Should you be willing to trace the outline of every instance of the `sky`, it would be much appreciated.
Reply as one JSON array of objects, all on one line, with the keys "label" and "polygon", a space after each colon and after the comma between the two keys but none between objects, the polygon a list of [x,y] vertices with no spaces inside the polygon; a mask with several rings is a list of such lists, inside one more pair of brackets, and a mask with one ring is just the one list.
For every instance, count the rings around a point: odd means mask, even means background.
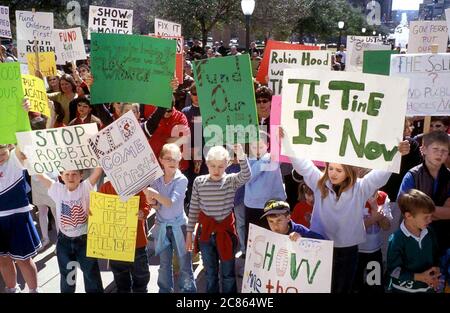
[{"label": "sky", "polygon": [[392,10],[418,10],[419,8],[419,4],[423,3],[423,0],[393,0]]}]

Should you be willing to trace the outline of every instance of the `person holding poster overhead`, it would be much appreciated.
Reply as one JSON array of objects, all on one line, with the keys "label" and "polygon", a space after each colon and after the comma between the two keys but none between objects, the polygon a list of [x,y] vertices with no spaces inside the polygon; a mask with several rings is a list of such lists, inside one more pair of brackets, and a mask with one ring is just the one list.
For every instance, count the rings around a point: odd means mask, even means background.
[{"label": "person holding poster overhead", "polygon": [[[357,267],[358,245],[364,242],[366,238],[363,219],[363,208],[370,197],[381,187],[386,183],[391,174],[389,171],[373,170],[362,179],[358,179],[356,169],[352,166],[336,163],[327,163],[324,172],[319,170],[312,161],[297,156],[290,158],[295,171],[304,177],[304,181],[314,192],[314,206],[311,221],[311,230],[322,235],[327,239],[334,240],[332,286],[332,293],[350,293],[352,287]],[[398,147],[399,152],[403,155],[409,153],[409,141],[401,141]],[[280,135],[287,150],[292,148],[290,143],[282,128],[280,128]]]},{"label": "person holding poster overhead", "polygon": [[178,279],[180,292],[187,293],[196,293],[196,285],[193,273],[191,253],[185,250],[185,241],[187,218],[184,209],[184,202],[188,181],[178,168],[180,162],[182,158],[180,148],[175,144],[166,144],[162,147],[159,159],[165,175],[157,179],[149,188],[144,190],[148,203],[152,204],[156,211],[156,223],[152,229],[152,233],[155,239],[155,254],[160,256],[160,266],[158,274],[158,284],[160,293],[174,293],[174,288],[173,267],[172,260],[175,251],[180,269],[180,274]]}]

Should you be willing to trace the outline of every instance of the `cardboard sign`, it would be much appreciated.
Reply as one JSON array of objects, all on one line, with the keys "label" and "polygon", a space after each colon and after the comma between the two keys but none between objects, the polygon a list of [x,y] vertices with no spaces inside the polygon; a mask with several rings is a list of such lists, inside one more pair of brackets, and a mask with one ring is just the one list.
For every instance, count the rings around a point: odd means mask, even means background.
[{"label": "cardboard sign", "polygon": [[288,235],[282,235],[250,223],[244,274],[242,281],[242,293],[331,293],[331,287],[332,270],[333,260],[333,241],[321,240],[305,238],[301,238],[294,242],[288,239]]},{"label": "cardboard sign", "polygon": [[[57,75],[56,65],[55,54],[54,52],[44,52],[38,53],[39,61],[39,67],[41,72],[44,77],[55,76]],[[35,75],[37,67],[36,54],[34,53],[28,53],[26,56],[28,65],[28,69],[30,74]]]},{"label": "cardboard sign", "polygon": [[53,28],[54,18],[53,13],[42,12],[16,11],[17,46],[18,52],[18,61],[22,63],[27,63],[26,55],[37,51],[40,52],[47,52],[54,51],[53,32]]},{"label": "cardboard sign", "polygon": [[444,53],[447,51],[448,33],[448,29],[446,21],[410,21],[410,27],[408,49],[408,54],[421,53],[431,53],[432,45],[438,45],[438,53]]},{"label": "cardboard sign", "polygon": [[9,8],[10,7],[4,6],[0,6],[0,37],[5,38],[12,38],[11,30],[10,27]]},{"label": "cardboard sign", "polygon": [[218,142],[231,144],[235,142],[242,143],[251,142],[248,140],[256,139],[258,123],[256,109],[254,88],[251,74],[250,57],[247,54],[243,55],[218,58],[205,59],[194,62],[194,74],[202,117],[202,121],[206,143],[208,145],[208,138],[212,141],[217,140]]},{"label": "cardboard sign", "polygon": [[176,41],[149,37],[150,36],[105,34],[93,33],[91,43],[91,58],[92,70],[95,81],[91,89],[92,104],[121,101],[126,102],[151,103],[157,106],[169,108],[172,102],[172,91],[170,83],[173,78],[175,67]]},{"label": "cardboard sign", "polygon": [[181,24],[176,23],[161,19],[157,18],[155,18],[154,24],[155,34],[156,36],[163,37],[173,37],[173,36],[177,37],[182,36],[182,31]]},{"label": "cardboard sign", "polygon": [[269,82],[268,87],[272,90],[274,95],[281,95],[282,85],[283,70],[287,68],[311,68],[316,69],[331,70],[331,53],[327,51],[309,51],[287,50],[272,50],[269,65]]},{"label": "cardboard sign", "polygon": [[50,110],[48,104],[48,100],[45,85],[43,80],[37,77],[30,75],[22,75],[22,83],[24,92],[24,96],[28,98],[30,102],[30,112],[37,112],[42,114],[50,118]]},{"label": "cardboard sign", "polygon": [[380,50],[378,51],[364,51],[363,62],[363,73],[374,74],[389,76],[390,70],[390,65],[391,55],[398,54],[398,50]]},{"label": "cardboard sign", "polygon": [[268,75],[269,66],[269,62],[272,50],[320,50],[320,46],[313,46],[296,44],[292,44],[278,41],[268,40],[265,47],[264,52],[263,58],[261,61],[260,66],[258,72],[256,76],[256,80],[261,83],[266,82],[266,78]]},{"label": "cardboard sign", "polygon": [[27,131],[31,130],[28,115],[22,107],[22,103],[24,96],[21,79],[20,66],[18,62],[10,62],[8,63],[0,63],[0,101],[2,110],[0,116],[0,144],[14,144],[17,142],[15,133],[19,131]]},{"label": "cardboard sign", "polygon": [[404,77],[410,79],[407,104],[407,116],[421,116],[425,115],[438,116],[450,116],[450,54],[449,53],[441,54],[409,54],[393,55],[391,59],[390,76],[399,77]]},{"label": "cardboard sign", "polygon": [[79,60],[84,60],[87,58],[86,55],[83,39],[80,26],[79,28],[75,28],[60,30],[55,29],[53,33],[54,43],[55,41],[55,47],[56,61],[58,65],[65,65],[67,61],[68,63]]},{"label": "cardboard sign", "polygon": [[390,50],[390,45],[384,45],[381,39],[377,36],[349,36],[347,42],[347,54],[345,64],[345,71],[354,72],[362,72],[363,62],[363,52],[369,50]]},{"label": "cardboard sign", "polygon": [[89,143],[96,156],[109,179],[122,200],[125,201],[131,196],[139,192],[146,187],[150,185],[157,179],[164,175],[139,123],[134,116],[132,111],[129,111],[114,122],[89,139]]},{"label": "cardboard sign", "polygon": [[88,222],[87,243],[87,248],[86,255],[89,257],[114,260],[128,262],[134,262],[135,256],[139,202],[139,196],[133,196],[127,202],[122,202],[119,196],[115,195],[104,194],[92,191],[90,194],[90,210],[93,214],[89,216]]},{"label": "cardboard sign", "polygon": [[132,34],[133,10],[122,9],[89,5],[89,12],[88,35],[87,37],[90,41],[91,37],[91,33],[102,33],[125,34]]},{"label": "cardboard sign", "polygon": [[398,173],[401,159],[398,149],[398,143],[402,141],[409,80],[376,75],[333,71],[286,69],[284,75],[283,85],[281,126],[282,124],[286,133],[282,145],[282,154],[290,156],[300,155],[311,160],[325,161],[368,168],[384,170]]},{"label": "cardboard sign", "polygon": [[46,173],[58,173],[65,170],[78,170],[99,167],[98,162],[88,143],[88,139],[93,136],[99,131],[96,123],[86,124],[26,132],[20,132],[16,133],[18,144],[21,150],[27,157],[25,165],[30,175]]}]

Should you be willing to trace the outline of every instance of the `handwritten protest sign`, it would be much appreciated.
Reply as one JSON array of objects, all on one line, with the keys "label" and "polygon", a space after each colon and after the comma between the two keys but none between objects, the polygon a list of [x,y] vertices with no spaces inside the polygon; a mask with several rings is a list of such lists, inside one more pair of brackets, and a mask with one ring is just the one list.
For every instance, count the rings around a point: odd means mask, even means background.
[{"label": "handwritten protest sign", "polygon": [[22,107],[22,101],[24,97],[21,80],[20,65],[16,62],[12,62],[8,63],[0,63],[0,101],[2,109],[0,116],[0,144],[13,144],[17,143],[15,133],[18,131],[28,131],[31,129],[27,113],[25,111]]},{"label": "handwritten protest sign", "polygon": [[[450,29],[450,8],[449,8],[445,10],[446,19],[447,23],[447,28]],[[450,31],[448,33],[450,38]]]},{"label": "handwritten protest sign", "polygon": [[394,172],[398,172],[400,165],[400,156],[397,145],[402,140],[409,79],[395,78],[369,74],[315,70],[286,69],[283,78],[282,110],[281,125],[285,126],[286,135],[282,143],[282,154],[292,156],[301,155],[312,160],[326,161]]},{"label": "handwritten protest sign", "polygon": [[[38,53],[39,61],[39,67],[41,72],[44,77],[54,76],[57,74],[55,56],[55,52],[44,52]],[[26,55],[28,66],[29,71],[33,76],[35,73],[37,68],[36,55],[35,53],[29,53]]]},{"label": "handwritten protest sign", "polygon": [[163,173],[155,156],[147,140],[139,123],[134,116],[132,111],[129,111],[114,122],[89,139],[89,143],[106,174],[117,192],[124,202],[131,196],[139,192],[164,174]]},{"label": "handwritten protest sign", "polygon": [[305,68],[322,69],[326,70],[331,68],[330,61],[331,57],[331,53],[327,51],[309,51],[287,50],[272,50],[269,65],[269,87],[273,92],[274,95],[281,95],[282,85],[283,70],[287,68]]},{"label": "handwritten protest sign", "polygon": [[[258,123],[256,110],[255,97],[249,57],[246,53],[245,55],[199,60],[194,63],[194,73],[202,118],[205,139],[210,138],[212,134],[220,137],[212,138],[210,143],[216,139],[223,143],[223,139],[229,144],[236,142],[243,143],[257,138],[257,127]],[[205,145],[209,145],[207,141]]]},{"label": "handwritten protest sign", "polygon": [[53,35],[55,45],[55,49],[56,59],[58,65],[65,65],[66,62],[70,62],[80,60],[85,60],[86,56],[84,44],[80,26],[79,28],[74,28],[61,30],[55,29]]},{"label": "handwritten protest sign", "polygon": [[5,6],[0,6],[0,37],[5,38],[12,38],[12,36],[10,26],[9,11],[9,7]]},{"label": "handwritten protest sign", "polygon": [[98,129],[96,123],[86,124],[71,126],[16,133],[18,144],[21,150],[27,157],[25,165],[30,175],[46,173],[58,173],[65,170],[78,170],[99,167],[98,162],[88,143],[88,139],[97,133]]},{"label": "handwritten protest sign", "polygon": [[396,47],[405,48],[408,43],[409,37],[409,27],[406,21],[405,20],[405,24],[401,23],[396,27],[394,31],[395,45]]},{"label": "handwritten protest sign", "polygon": [[184,43],[184,38],[181,36],[154,36],[153,34],[149,36],[153,36],[159,38],[174,40],[176,40],[176,54],[175,71],[175,75],[177,78],[179,83],[183,85],[184,79],[184,49],[183,51]]},{"label": "handwritten protest sign", "polygon": [[268,40],[265,47],[264,52],[263,58],[261,61],[260,66],[258,72],[256,76],[256,80],[260,82],[266,82],[266,76],[268,76],[269,62],[272,50],[319,50],[320,48],[319,46],[315,46],[295,44],[291,44],[283,42]]},{"label": "handwritten protest sign", "polygon": [[363,62],[363,52],[369,50],[390,50],[390,45],[384,45],[382,41],[379,37],[375,36],[349,36],[347,42],[347,53],[345,66],[345,70],[352,72],[362,72]]},{"label": "handwritten protest sign", "polygon": [[132,34],[133,10],[122,9],[89,5],[88,39],[91,39],[91,33],[103,33],[126,34]]},{"label": "handwritten protest sign", "polygon": [[163,37],[182,36],[181,25],[181,24],[176,23],[161,19],[157,18],[155,18],[154,22],[155,34],[156,36]]},{"label": "handwritten protest sign", "polygon": [[48,104],[48,100],[44,82],[43,80],[37,77],[30,75],[22,75],[22,81],[24,96],[28,98],[30,102],[30,111],[40,113],[50,118],[50,110]]},{"label": "handwritten protest sign", "polygon": [[121,101],[128,102],[151,103],[157,106],[169,108],[172,102],[172,90],[170,84],[174,74],[176,45],[176,41],[135,35],[99,34],[93,32],[91,43],[91,58],[92,70],[95,80],[91,90],[92,103],[100,103]]},{"label": "handwritten protest sign", "polygon": [[99,193],[92,191],[90,194],[90,210],[93,214],[89,216],[88,223],[87,248],[86,255],[89,257],[122,261],[129,262],[134,262],[137,230],[137,226],[139,202],[139,196],[133,196],[127,202],[122,202],[119,196]]},{"label": "handwritten protest sign", "polygon": [[45,52],[54,51],[53,32],[53,28],[54,18],[53,13],[42,12],[16,11],[17,46],[18,52],[18,61],[22,63],[27,63],[26,54],[34,52]]},{"label": "handwritten protest sign", "polygon": [[286,235],[282,235],[265,229],[250,223],[244,273],[242,281],[242,293],[331,293],[331,287],[332,270],[333,258],[333,241],[321,240],[305,238],[301,238],[294,242],[288,239]]},{"label": "handwritten protest sign", "polygon": [[438,45],[438,53],[445,53],[447,49],[448,33],[448,28],[445,21],[410,21],[410,27],[408,49],[408,54],[421,53],[430,53],[433,51],[431,49],[432,45]]},{"label": "handwritten protest sign", "polygon": [[398,50],[380,50],[378,51],[364,51],[363,62],[363,73],[374,74],[389,76],[390,70],[390,65],[391,55],[398,54]]},{"label": "handwritten protest sign", "polygon": [[450,53],[443,54],[411,54],[393,55],[391,59],[390,76],[399,77],[405,77],[410,79],[407,104],[407,115],[412,116],[416,116],[429,115],[434,116],[439,115],[443,116],[450,115]]}]

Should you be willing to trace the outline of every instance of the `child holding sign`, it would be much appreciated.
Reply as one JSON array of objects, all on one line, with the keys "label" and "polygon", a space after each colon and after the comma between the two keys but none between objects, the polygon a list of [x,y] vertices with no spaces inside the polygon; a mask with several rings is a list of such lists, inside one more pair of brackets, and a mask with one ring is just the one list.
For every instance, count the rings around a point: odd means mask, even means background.
[{"label": "child holding sign", "polygon": [[[354,167],[337,163],[326,163],[326,167],[323,173],[316,167],[312,161],[299,157],[290,157],[295,170],[304,177],[304,181],[314,192],[314,206],[311,221],[311,230],[321,234],[327,239],[334,240],[332,289],[332,293],[347,293],[351,291],[357,266],[358,244],[363,243],[366,238],[363,220],[363,208],[368,199],[381,187],[386,183],[392,173],[384,171],[373,170],[362,179],[357,179],[357,173]],[[399,144],[398,150],[402,154],[409,154],[409,141],[404,141]],[[284,131],[280,127],[280,135],[284,140],[283,144],[286,149],[290,149],[291,145],[284,135]],[[290,155],[295,155],[291,151]]]},{"label": "child holding sign", "polygon": [[211,147],[207,154],[206,159],[209,174],[198,176],[194,181],[192,192],[186,238],[186,249],[192,252],[192,236],[196,223],[200,223],[196,238],[196,251],[199,246],[206,273],[208,293],[219,293],[219,264],[221,268],[222,293],[236,293],[237,289],[235,273],[235,261],[234,251],[237,244],[237,237],[234,223],[235,219],[232,212],[234,205],[234,198],[236,190],[251,178],[251,174],[246,156],[241,145],[235,145],[235,152],[240,163],[241,171],[236,174],[225,174],[225,170],[230,160],[229,152],[221,146]]},{"label": "child holding sign", "polygon": [[185,250],[185,239],[187,219],[184,209],[184,200],[187,187],[188,181],[178,168],[181,157],[182,159],[180,148],[175,144],[165,144],[162,148],[159,159],[164,171],[164,175],[155,181],[148,189],[144,190],[148,202],[153,204],[156,211],[156,222],[152,232],[155,238],[156,244],[155,253],[160,256],[160,265],[158,279],[159,292],[164,293],[174,293],[173,270],[172,258],[175,250],[180,266],[180,271],[179,284],[181,292],[196,293],[196,286],[193,273],[191,253]]},{"label": "child holding sign", "polygon": [[72,170],[62,171],[61,177],[64,184],[52,180],[45,175],[37,175],[38,180],[48,189],[48,194],[54,201],[56,205],[56,214],[59,231],[57,241],[57,256],[60,273],[60,285],[62,293],[74,293],[76,288],[76,281],[70,273],[79,265],[83,273],[85,287],[85,291],[89,293],[98,292],[103,292],[103,288],[97,259],[88,258],[86,255],[87,241],[87,222],[89,209],[90,193],[102,174],[102,168],[96,168],[87,179],[81,182],[82,176],[82,171]]}]

